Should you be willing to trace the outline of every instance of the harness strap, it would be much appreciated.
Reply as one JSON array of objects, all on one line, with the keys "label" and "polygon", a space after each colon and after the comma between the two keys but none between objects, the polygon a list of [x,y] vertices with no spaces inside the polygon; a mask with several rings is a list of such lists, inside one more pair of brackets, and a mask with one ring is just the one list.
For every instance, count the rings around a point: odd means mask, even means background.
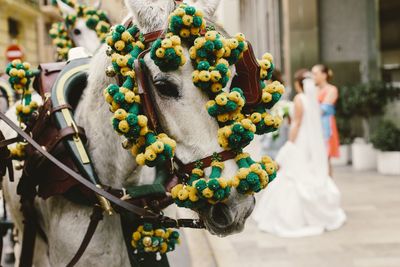
[{"label": "harness strap", "polygon": [[95,205],[97,206],[94,206],[92,214],[90,218],[90,222],[85,235],[80,246],[78,250],[74,256],[71,260],[66,266],[69,267],[73,267],[80,259],[87,248],[97,228],[98,224],[103,218],[103,212],[101,208],[102,207]]},{"label": "harness strap", "polygon": [[222,152],[218,153],[188,164],[184,164],[177,158],[174,159],[186,174],[191,172],[196,166],[197,164],[201,163],[203,168],[205,168],[210,167],[213,161],[216,157],[221,161],[226,161],[232,159],[234,159],[237,155],[238,154],[231,150],[227,150]]},{"label": "harness strap", "polygon": [[52,108],[51,111],[51,115],[54,114],[54,113],[62,110],[65,109],[73,110],[72,106],[68,104],[63,104]]},{"label": "harness strap", "polygon": [[69,127],[62,128],[50,143],[47,144],[46,149],[49,152],[53,151],[53,150],[64,138],[78,134],[79,136],[85,140],[86,140],[86,137],[85,132],[83,128],[79,126],[75,126],[77,127],[75,128],[71,126],[67,126]]},{"label": "harness strap", "polygon": [[16,136],[18,137],[13,138],[0,141],[0,148],[2,148],[17,142],[21,141],[21,140],[20,136]]},{"label": "harness strap", "polygon": [[4,120],[7,124],[36,149],[40,153],[48,159],[59,168],[68,174],[77,181],[84,186],[95,193],[107,199],[111,202],[120,207],[124,209],[142,216],[158,217],[158,215],[150,211],[131,204],[121,200],[103,189],[98,187],[74,171],[61,162],[52,155],[45,150],[34,140],[26,133],[22,130],[16,125],[6,116],[0,112],[0,119]]}]

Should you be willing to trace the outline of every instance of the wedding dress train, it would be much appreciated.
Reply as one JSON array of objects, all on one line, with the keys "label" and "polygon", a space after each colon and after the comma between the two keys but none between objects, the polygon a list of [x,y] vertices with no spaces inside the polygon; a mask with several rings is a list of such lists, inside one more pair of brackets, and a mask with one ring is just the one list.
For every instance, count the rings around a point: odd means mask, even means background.
[{"label": "wedding dress train", "polygon": [[334,230],[342,226],[347,217],[340,206],[340,193],[333,181],[328,174],[328,161],[323,138],[319,106],[317,100],[315,84],[307,78],[304,82],[304,93],[300,95],[303,106],[303,115],[301,125],[295,143],[287,142],[278,153],[276,160],[280,168],[276,179],[270,184],[257,203],[253,216],[260,230],[284,237],[297,237],[321,234],[326,230]]}]

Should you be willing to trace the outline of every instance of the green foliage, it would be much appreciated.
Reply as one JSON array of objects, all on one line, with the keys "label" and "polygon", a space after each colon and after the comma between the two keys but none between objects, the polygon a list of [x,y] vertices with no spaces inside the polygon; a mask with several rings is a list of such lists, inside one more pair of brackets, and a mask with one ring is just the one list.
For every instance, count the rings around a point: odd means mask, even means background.
[{"label": "green foliage", "polygon": [[383,121],[375,130],[371,139],[372,144],[373,143],[374,147],[382,151],[400,151],[400,129],[396,127],[394,123],[389,121]]},{"label": "green foliage", "polygon": [[363,119],[363,124],[364,138],[369,139],[370,127],[368,123],[370,118],[383,115],[387,104],[400,98],[400,88],[392,86],[391,84],[380,81],[375,81],[368,83],[341,87],[339,91],[339,99],[337,105],[337,114],[336,114],[341,141],[342,144],[350,143],[354,138],[353,129],[350,123],[351,120],[358,117]]},{"label": "green foliage", "polygon": [[374,81],[369,83],[350,86],[345,86],[340,89],[340,94],[337,108],[338,116],[344,116],[348,118],[351,116],[359,116],[367,119],[373,116],[383,114],[386,106],[388,103],[400,97],[400,88],[397,88],[387,83],[379,81]]}]

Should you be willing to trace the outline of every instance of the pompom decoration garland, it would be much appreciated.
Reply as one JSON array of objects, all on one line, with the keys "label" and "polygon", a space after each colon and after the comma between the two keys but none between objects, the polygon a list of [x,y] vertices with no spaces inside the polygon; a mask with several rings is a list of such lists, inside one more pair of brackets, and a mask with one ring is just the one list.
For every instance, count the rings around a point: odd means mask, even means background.
[{"label": "pompom decoration garland", "polygon": [[[244,34],[238,34],[232,38],[226,38],[212,27],[207,27],[202,12],[183,3],[169,16],[168,29],[164,36],[147,47],[143,36],[136,26],[126,27],[122,25],[114,26],[106,39],[108,47],[107,54],[111,59],[111,64],[105,72],[109,77],[120,76],[120,84],[110,84],[104,91],[104,96],[113,114],[112,123],[115,131],[126,138],[129,147],[138,164],[153,167],[160,166],[174,157],[176,146],[176,142],[164,133],[156,134],[149,128],[148,119],[144,113],[138,89],[134,64],[140,53],[149,48],[150,57],[162,72],[175,71],[187,63],[183,47],[189,47],[189,56],[195,70],[192,75],[193,84],[209,96],[206,109],[210,116],[214,117],[219,124],[218,141],[223,150],[231,150],[237,155],[235,160],[239,170],[233,178],[222,177],[224,164],[218,153],[213,153],[210,174],[206,174],[206,170],[200,160],[193,168],[186,179],[172,188],[171,195],[177,205],[198,211],[227,200],[233,187],[241,194],[250,195],[262,190],[276,177],[277,165],[272,159],[266,156],[256,163],[243,149],[253,140],[255,134],[263,134],[274,131],[280,126],[281,118],[269,115],[268,110],[279,100],[285,89],[279,82],[269,83],[274,68],[272,57],[266,53],[259,62],[261,67],[260,80],[262,91],[262,101],[255,107],[245,109],[246,101],[242,88],[227,88],[232,77],[231,68],[242,58],[248,47]],[[134,232],[132,246],[139,252],[157,252],[164,253],[174,248],[164,236],[167,230],[160,231],[153,229],[151,225],[144,225]],[[138,64],[145,64],[142,59]]]},{"label": "pompom decoration garland", "polygon": [[134,249],[136,253],[148,253],[150,252],[164,254],[175,249],[176,244],[180,244],[179,233],[173,229],[159,228],[154,228],[152,224],[148,223],[144,223],[143,225],[139,226],[135,232],[133,232],[131,244]]},{"label": "pompom decoration garland", "polygon": [[35,76],[40,72],[37,70],[32,70],[30,64],[17,59],[8,64],[6,68],[6,72],[9,77],[9,82],[14,90],[15,90],[16,94],[21,95],[21,99],[20,103],[16,105],[16,110],[19,121],[26,124],[30,119],[32,115],[38,108],[38,103],[32,100],[32,89],[30,88],[31,80]]},{"label": "pompom decoration garland", "polygon": [[[267,52],[259,62],[261,67],[260,80],[262,90],[262,101],[256,107],[243,113],[246,102],[243,92],[240,88],[232,88],[228,91],[224,91],[231,78],[231,67],[241,59],[248,46],[244,34],[238,34],[232,38],[225,38],[212,27],[206,29],[206,23],[202,13],[195,8],[182,3],[169,17],[168,30],[164,37],[157,40],[150,46],[150,57],[162,72],[173,71],[187,63],[182,46],[189,46],[189,56],[195,67],[192,77],[194,85],[207,94],[211,99],[206,106],[209,115],[215,118],[220,126],[218,133],[218,142],[223,149],[232,150],[238,154],[237,164],[239,169],[234,179],[226,179],[221,176],[224,166],[217,158],[213,161],[209,177],[205,176],[203,169],[200,165],[193,169],[188,180],[172,189],[171,194],[177,205],[193,209],[200,209],[210,205],[225,201],[229,196],[232,186],[243,194],[251,194],[259,191],[267,186],[268,182],[273,180],[277,170],[276,164],[268,157],[259,162],[254,162],[248,154],[243,154],[242,150],[253,140],[255,134],[263,134],[274,131],[280,126],[281,118],[269,115],[268,110],[279,100],[285,89],[279,82],[268,83],[274,68],[272,56]],[[125,78],[121,86],[113,84],[106,88],[104,95],[114,115],[112,123],[117,133],[124,136],[132,143],[131,150],[138,164],[153,167],[163,163],[173,157],[176,143],[165,134],[156,135],[148,128],[147,118],[142,112],[140,95],[138,95],[133,62],[146,47],[136,25],[127,29],[120,24],[113,28],[106,41],[110,48],[108,54],[112,60],[112,65],[107,70],[108,76],[120,75]]]},{"label": "pompom decoration garland", "polygon": [[167,135],[162,133],[157,135],[152,132],[148,127],[148,120],[146,116],[142,114],[141,101],[137,91],[136,75],[134,69],[134,61],[144,49],[143,38],[136,26],[127,28],[122,25],[116,25],[105,40],[109,47],[108,54],[111,58],[112,64],[107,70],[108,76],[121,75],[124,79],[121,87],[113,83],[107,87],[104,92],[105,99],[110,105],[110,111],[114,113],[112,120],[112,124],[115,130],[119,135],[123,135],[132,145],[131,152],[136,158],[136,162],[140,165],[146,165],[150,167],[158,166],[171,159],[174,155],[176,144],[174,140],[170,139]]},{"label": "pompom decoration garland", "polygon": [[53,44],[57,47],[56,51],[58,60],[66,60],[68,55],[68,51],[73,47],[73,42],[67,32],[73,29],[78,18],[83,18],[86,22],[86,26],[90,29],[95,31],[99,39],[104,42],[111,27],[107,14],[103,11],[82,5],[77,4],[76,1],[67,0],[63,0],[63,2],[76,10],[76,14],[70,14],[65,17],[63,22],[58,22],[53,24],[49,32],[50,37],[53,39]]},{"label": "pompom decoration garland", "polygon": [[[33,113],[37,111],[38,107],[38,103],[32,100],[32,90],[30,86],[32,78],[39,74],[39,70],[32,70],[30,64],[27,62],[22,62],[21,60],[17,59],[8,64],[6,68],[6,72],[9,77],[9,82],[11,86],[15,91],[17,95],[20,95],[21,100],[17,102],[16,111],[17,117],[20,123],[27,124],[31,120]],[[25,150],[26,144],[19,142],[14,146],[10,148],[11,155],[13,159],[19,160],[23,160],[25,156]]]}]

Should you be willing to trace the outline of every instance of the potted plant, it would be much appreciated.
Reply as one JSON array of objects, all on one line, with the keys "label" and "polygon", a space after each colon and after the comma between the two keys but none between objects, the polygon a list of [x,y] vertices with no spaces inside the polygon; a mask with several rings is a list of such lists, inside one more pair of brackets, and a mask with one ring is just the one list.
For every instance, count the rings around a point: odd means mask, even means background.
[{"label": "potted plant", "polygon": [[377,157],[377,164],[378,172],[385,175],[400,175],[400,129],[393,123],[389,121],[383,121],[376,129],[373,134],[371,140],[375,148],[379,150]]},{"label": "potted plant", "polygon": [[348,96],[350,88],[348,87],[344,87],[340,89],[340,94],[339,99],[337,104],[336,115],[336,120],[339,133],[340,141],[340,146],[339,151],[340,155],[339,158],[331,158],[332,165],[337,166],[343,166],[348,165],[351,161],[351,144],[355,137],[352,127],[351,123],[349,123],[349,119],[353,116],[353,107],[350,101],[348,101]]},{"label": "potted plant", "polygon": [[361,118],[363,131],[362,138],[356,138],[352,145],[352,158],[353,168],[357,170],[372,170],[376,169],[376,161],[377,153],[370,141],[370,126],[371,118],[383,115],[387,104],[395,98],[399,96],[399,90],[384,82],[369,82],[371,83],[361,84],[349,87],[345,87],[341,89],[341,100],[344,108],[348,114],[352,114],[351,119],[355,117]]}]

